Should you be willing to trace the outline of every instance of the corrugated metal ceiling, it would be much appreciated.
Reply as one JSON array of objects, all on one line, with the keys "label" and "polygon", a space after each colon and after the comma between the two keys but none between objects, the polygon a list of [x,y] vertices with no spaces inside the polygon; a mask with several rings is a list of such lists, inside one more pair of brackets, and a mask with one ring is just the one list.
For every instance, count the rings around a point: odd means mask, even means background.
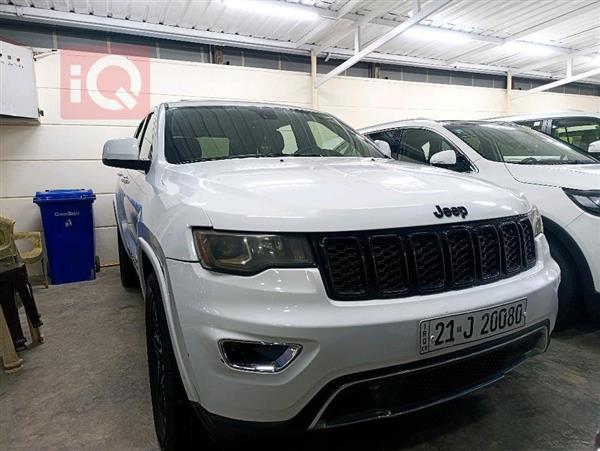
[{"label": "corrugated metal ceiling", "polygon": [[[431,41],[410,33],[402,34],[378,49],[377,54],[380,58],[406,63],[477,70],[516,70],[526,67],[540,75],[563,76],[566,70],[566,60],[575,54],[574,72],[591,70],[600,66],[600,0],[452,0],[440,10],[423,20],[417,28],[433,28],[449,31],[448,38],[441,41]],[[282,0],[278,2],[293,8],[317,12],[320,17],[314,21],[299,20],[292,15],[282,18],[268,14],[268,2],[260,3],[253,12],[232,8],[224,0],[111,0],[0,0],[0,17],[19,16],[28,20],[28,12],[35,13],[37,21],[43,21],[44,15],[58,23],[60,17],[95,16],[110,19],[120,19],[123,24],[142,24],[150,31],[153,25],[172,27],[179,31],[192,30],[218,33],[243,46],[249,38],[259,38],[263,48],[268,49],[270,41],[277,46],[272,49],[300,52],[315,48],[335,56],[349,56],[354,51],[356,23],[371,15],[371,19],[361,27],[361,41],[365,45],[411,17],[415,5],[425,6],[432,1],[399,0]],[[527,51],[523,50],[522,42],[537,43],[540,51]],[[575,53],[598,45],[594,51],[580,57]],[[500,45],[517,37],[521,45]],[[114,31],[119,32],[119,24],[111,21]],[[453,37],[462,37],[465,42],[458,42]],[[178,39],[185,40],[185,34],[180,33]]]}]

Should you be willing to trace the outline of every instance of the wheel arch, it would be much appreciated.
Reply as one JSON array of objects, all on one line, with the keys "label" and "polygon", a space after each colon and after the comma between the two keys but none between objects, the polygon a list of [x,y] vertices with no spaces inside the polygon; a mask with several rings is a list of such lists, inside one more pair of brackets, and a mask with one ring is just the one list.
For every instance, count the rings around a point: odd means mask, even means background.
[{"label": "wheel arch", "polygon": [[139,236],[139,246],[138,248],[143,291],[145,300],[145,283],[150,274],[154,273],[158,282],[163,303],[169,333],[182,382],[189,400],[198,402],[199,400],[194,386],[192,382],[192,371],[186,357],[188,355],[181,329],[178,322],[176,308],[171,292],[168,280],[168,271],[165,258],[160,247],[156,250],[143,238]]},{"label": "wheel arch", "polygon": [[592,299],[599,297],[595,291],[593,277],[588,263],[582,250],[576,242],[564,228],[547,217],[542,217],[545,234],[552,239],[556,240],[562,245],[564,249],[572,259],[577,268],[577,270],[583,290],[583,296],[586,309],[598,310],[598,306],[592,305]]}]

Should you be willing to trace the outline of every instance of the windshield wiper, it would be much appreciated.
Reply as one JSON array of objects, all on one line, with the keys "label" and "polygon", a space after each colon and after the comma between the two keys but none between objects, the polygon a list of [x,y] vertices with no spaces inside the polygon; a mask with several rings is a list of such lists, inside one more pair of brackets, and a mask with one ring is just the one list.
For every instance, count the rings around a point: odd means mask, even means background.
[{"label": "windshield wiper", "polygon": [[220,160],[233,159],[254,158],[277,157],[282,157],[291,156],[281,153],[272,153],[268,154],[241,154],[224,156],[190,159],[182,161],[183,164],[191,163]]}]

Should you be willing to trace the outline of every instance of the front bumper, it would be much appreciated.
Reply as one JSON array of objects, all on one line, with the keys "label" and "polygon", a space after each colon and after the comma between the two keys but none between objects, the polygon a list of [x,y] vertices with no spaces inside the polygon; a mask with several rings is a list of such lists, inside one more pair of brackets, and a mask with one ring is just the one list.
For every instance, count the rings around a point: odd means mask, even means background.
[{"label": "front bumper", "polygon": [[[320,408],[327,402],[319,398],[329,384],[348,376],[406,365],[426,365],[437,360],[446,361],[456,353],[472,353],[473,343],[436,351],[423,356],[418,353],[419,322],[424,319],[466,312],[492,306],[527,297],[528,307],[526,324],[517,334],[522,333],[530,327],[544,323],[547,336],[553,328],[557,309],[557,290],[560,279],[559,268],[550,256],[545,238],[540,235],[536,240],[538,261],[531,269],[514,277],[464,290],[398,299],[359,301],[331,301],[326,295],[318,269],[269,270],[252,277],[239,277],[207,272],[198,263],[167,260],[168,278],[177,322],[181,330],[179,346],[188,360],[179,366],[187,369],[186,379],[192,381],[193,389],[188,395],[191,401],[201,404],[203,411],[216,418],[273,424],[291,421],[316,401]],[[277,374],[258,374],[234,370],[224,364],[219,353],[218,342],[222,339],[298,343],[303,346],[302,352],[288,368]],[[493,341],[505,339],[512,333],[508,332],[477,345],[485,347]],[[306,426],[322,427],[315,416]]]},{"label": "front bumper", "polygon": [[307,430],[330,428],[400,415],[412,412],[462,396],[500,380],[507,373],[522,363],[528,358],[545,351],[549,344],[549,322],[545,321],[503,338],[426,361],[344,376],[330,382],[292,419],[281,422],[258,422],[234,420],[212,414],[197,403],[191,403],[197,414],[215,435],[223,437],[252,438],[259,434],[277,435],[303,432]]}]

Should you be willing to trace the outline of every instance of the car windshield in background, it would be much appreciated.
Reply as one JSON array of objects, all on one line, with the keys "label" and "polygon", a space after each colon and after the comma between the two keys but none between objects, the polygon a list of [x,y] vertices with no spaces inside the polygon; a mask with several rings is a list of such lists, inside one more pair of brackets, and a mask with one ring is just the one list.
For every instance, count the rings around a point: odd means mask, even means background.
[{"label": "car windshield in background", "polygon": [[170,109],[166,114],[165,141],[165,158],[171,163],[177,164],[222,159],[269,157],[355,157],[386,158],[373,143],[329,115],[315,112],[277,107],[239,106],[190,106]]},{"label": "car windshield in background", "polygon": [[567,144],[525,127],[502,124],[488,123],[490,124],[449,124],[445,127],[455,134],[486,159],[494,161],[500,161],[508,163],[536,165],[565,164],[600,164],[593,158]]}]

